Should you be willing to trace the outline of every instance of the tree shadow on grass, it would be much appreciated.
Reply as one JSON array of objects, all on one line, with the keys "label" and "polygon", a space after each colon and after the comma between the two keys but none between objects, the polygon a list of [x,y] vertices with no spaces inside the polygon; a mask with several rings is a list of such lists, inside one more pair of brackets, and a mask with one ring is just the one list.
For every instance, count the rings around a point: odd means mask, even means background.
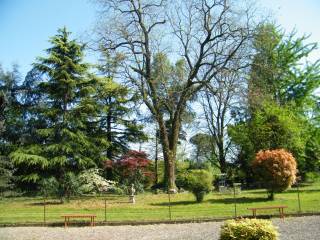
[{"label": "tree shadow on grass", "polygon": [[[195,200],[193,201],[189,200],[191,201],[175,201],[170,203],[171,206],[188,205],[193,205],[198,204]],[[163,202],[159,203],[152,203],[149,205],[156,206],[169,206],[169,202]]]},{"label": "tree shadow on grass", "polygon": [[242,203],[253,203],[262,202],[266,202],[270,201],[266,198],[268,197],[247,198],[249,197],[239,197],[235,198],[231,198],[215,199],[210,199],[206,201],[213,204],[221,203],[224,204],[234,204],[235,202],[239,204]]},{"label": "tree shadow on grass", "polygon": [[[320,192],[320,189],[306,189],[300,188],[299,191],[301,193],[315,193]],[[298,191],[296,187],[292,188],[291,188],[284,191],[280,193],[274,193],[278,195],[279,194],[288,194],[297,193],[297,191]],[[260,191],[244,192],[244,194],[257,195],[267,194],[267,190],[258,190]]]},{"label": "tree shadow on grass", "polygon": [[[45,205],[62,205],[65,203],[58,201],[47,201],[46,200]],[[42,202],[38,202],[30,203],[27,205],[36,206],[43,206],[44,204],[43,200]]]},{"label": "tree shadow on grass", "polygon": [[[299,192],[302,193],[311,193],[320,192],[320,189],[299,189]],[[296,188],[294,189],[290,189],[283,192],[280,194],[293,193],[297,193],[297,189]]]},{"label": "tree shadow on grass", "polygon": [[[220,204],[234,204],[235,202],[239,204],[242,203],[251,203],[264,202],[268,202],[270,201],[266,198],[268,197],[249,198],[245,197],[238,197],[236,198],[230,198],[214,199],[210,199],[203,201],[203,203]],[[171,202],[171,206],[188,205],[192,205],[199,204],[195,201],[178,201],[176,202]],[[169,203],[167,202],[164,202],[160,203],[151,203],[152,206],[169,206]]]}]

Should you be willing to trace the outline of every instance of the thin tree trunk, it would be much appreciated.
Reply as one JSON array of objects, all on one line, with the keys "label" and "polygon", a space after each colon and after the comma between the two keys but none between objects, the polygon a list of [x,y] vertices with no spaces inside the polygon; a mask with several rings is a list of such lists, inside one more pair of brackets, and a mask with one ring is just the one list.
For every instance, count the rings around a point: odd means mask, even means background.
[{"label": "thin tree trunk", "polygon": [[158,131],[156,131],[156,135],[155,150],[155,184],[158,184]]}]

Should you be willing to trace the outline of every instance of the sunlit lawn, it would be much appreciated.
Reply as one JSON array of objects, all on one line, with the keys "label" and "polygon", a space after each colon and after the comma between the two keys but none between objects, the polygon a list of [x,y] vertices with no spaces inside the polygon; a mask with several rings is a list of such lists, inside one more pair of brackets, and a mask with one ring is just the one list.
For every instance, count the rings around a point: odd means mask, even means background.
[{"label": "sunlit lawn", "polygon": [[[86,197],[74,199],[61,205],[58,200],[51,199],[47,200],[46,209],[46,218],[47,222],[62,222],[61,215],[76,213],[97,214],[97,221],[104,221],[105,217],[105,198],[107,204],[106,210],[107,221],[137,221],[160,220],[169,220],[168,194],[156,194],[146,193],[136,196],[136,204],[128,203],[128,198],[124,196],[111,195],[96,197]],[[214,192],[207,195],[203,203],[195,203],[193,195],[189,193],[182,193],[171,195],[171,214],[172,220],[183,219],[218,218],[235,216],[235,206],[232,192],[229,194],[221,194]],[[0,200],[0,223],[12,223],[43,222],[43,198],[29,198],[21,197],[19,198],[9,198]],[[282,205],[287,205],[286,213],[294,213],[299,211],[297,190],[295,188],[280,194],[276,194],[274,201],[267,201],[265,190],[257,190],[243,191],[236,196],[237,215],[249,215],[252,213],[246,209],[252,207]],[[320,184],[313,184],[312,186],[302,187],[300,190],[301,208],[302,212],[320,212]],[[258,212],[258,214],[277,214],[276,210],[263,212]]]}]

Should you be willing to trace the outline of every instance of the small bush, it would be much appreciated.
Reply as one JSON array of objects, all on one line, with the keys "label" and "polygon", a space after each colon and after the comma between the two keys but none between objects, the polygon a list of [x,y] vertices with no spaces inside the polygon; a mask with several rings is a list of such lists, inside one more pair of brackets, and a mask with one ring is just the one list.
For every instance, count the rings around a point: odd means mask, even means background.
[{"label": "small bush", "polygon": [[206,193],[210,192],[212,188],[212,184],[213,178],[211,173],[205,170],[189,170],[184,176],[180,176],[179,181],[180,181],[183,188],[191,192],[195,195],[197,203],[198,202],[202,202]]},{"label": "small bush", "polygon": [[273,200],[274,193],[283,191],[290,187],[294,183],[296,179],[297,167],[296,161],[292,154],[283,149],[276,149],[278,150],[273,150],[259,151],[256,155],[256,157],[252,165],[253,169],[257,176],[269,193],[269,198]]},{"label": "small bush", "polygon": [[273,225],[271,221],[254,219],[240,219],[238,220],[232,220],[226,221],[224,225],[221,226],[220,236],[219,240],[278,240],[278,233],[276,229]]},{"label": "small bush", "polygon": [[307,173],[306,174],[306,182],[310,182],[312,183],[316,182],[320,182],[320,173],[316,172],[309,172]]},{"label": "small bush", "polygon": [[59,196],[59,184],[55,177],[51,177],[49,178],[45,178],[41,180],[39,185],[40,189],[40,193],[41,195],[46,197],[50,197],[55,196],[53,197]]},{"label": "small bush", "polygon": [[76,175],[72,172],[67,172],[61,180],[54,177],[46,178],[42,179],[39,184],[41,196],[42,195],[46,197],[57,197],[60,199],[61,203],[63,203],[65,199],[69,202],[71,196],[75,196],[79,194],[79,190],[80,184]]}]

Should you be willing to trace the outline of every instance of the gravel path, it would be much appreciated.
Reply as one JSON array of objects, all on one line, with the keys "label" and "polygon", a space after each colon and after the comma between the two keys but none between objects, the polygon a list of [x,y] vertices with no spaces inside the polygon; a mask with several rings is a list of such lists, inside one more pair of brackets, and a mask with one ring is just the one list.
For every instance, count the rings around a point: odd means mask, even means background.
[{"label": "gravel path", "polygon": [[[14,227],[0,228],[0,239],[3,240],[108,240],[164,240],[179,240],[216,240],[218,239],[221,222],[212,222],[208,223],[178,224],[168,224],[137,226],[98,226],[93,228],[89,227],[71,227],[66,229],[59,227]],[[310,240],[320,240],[320,216],[313,216],[311,217],[287,218],[283,221],[277,218],[273,220],[274,224],[279,227],[280,237],[281,240],[301,240],[305,239]]]}]

